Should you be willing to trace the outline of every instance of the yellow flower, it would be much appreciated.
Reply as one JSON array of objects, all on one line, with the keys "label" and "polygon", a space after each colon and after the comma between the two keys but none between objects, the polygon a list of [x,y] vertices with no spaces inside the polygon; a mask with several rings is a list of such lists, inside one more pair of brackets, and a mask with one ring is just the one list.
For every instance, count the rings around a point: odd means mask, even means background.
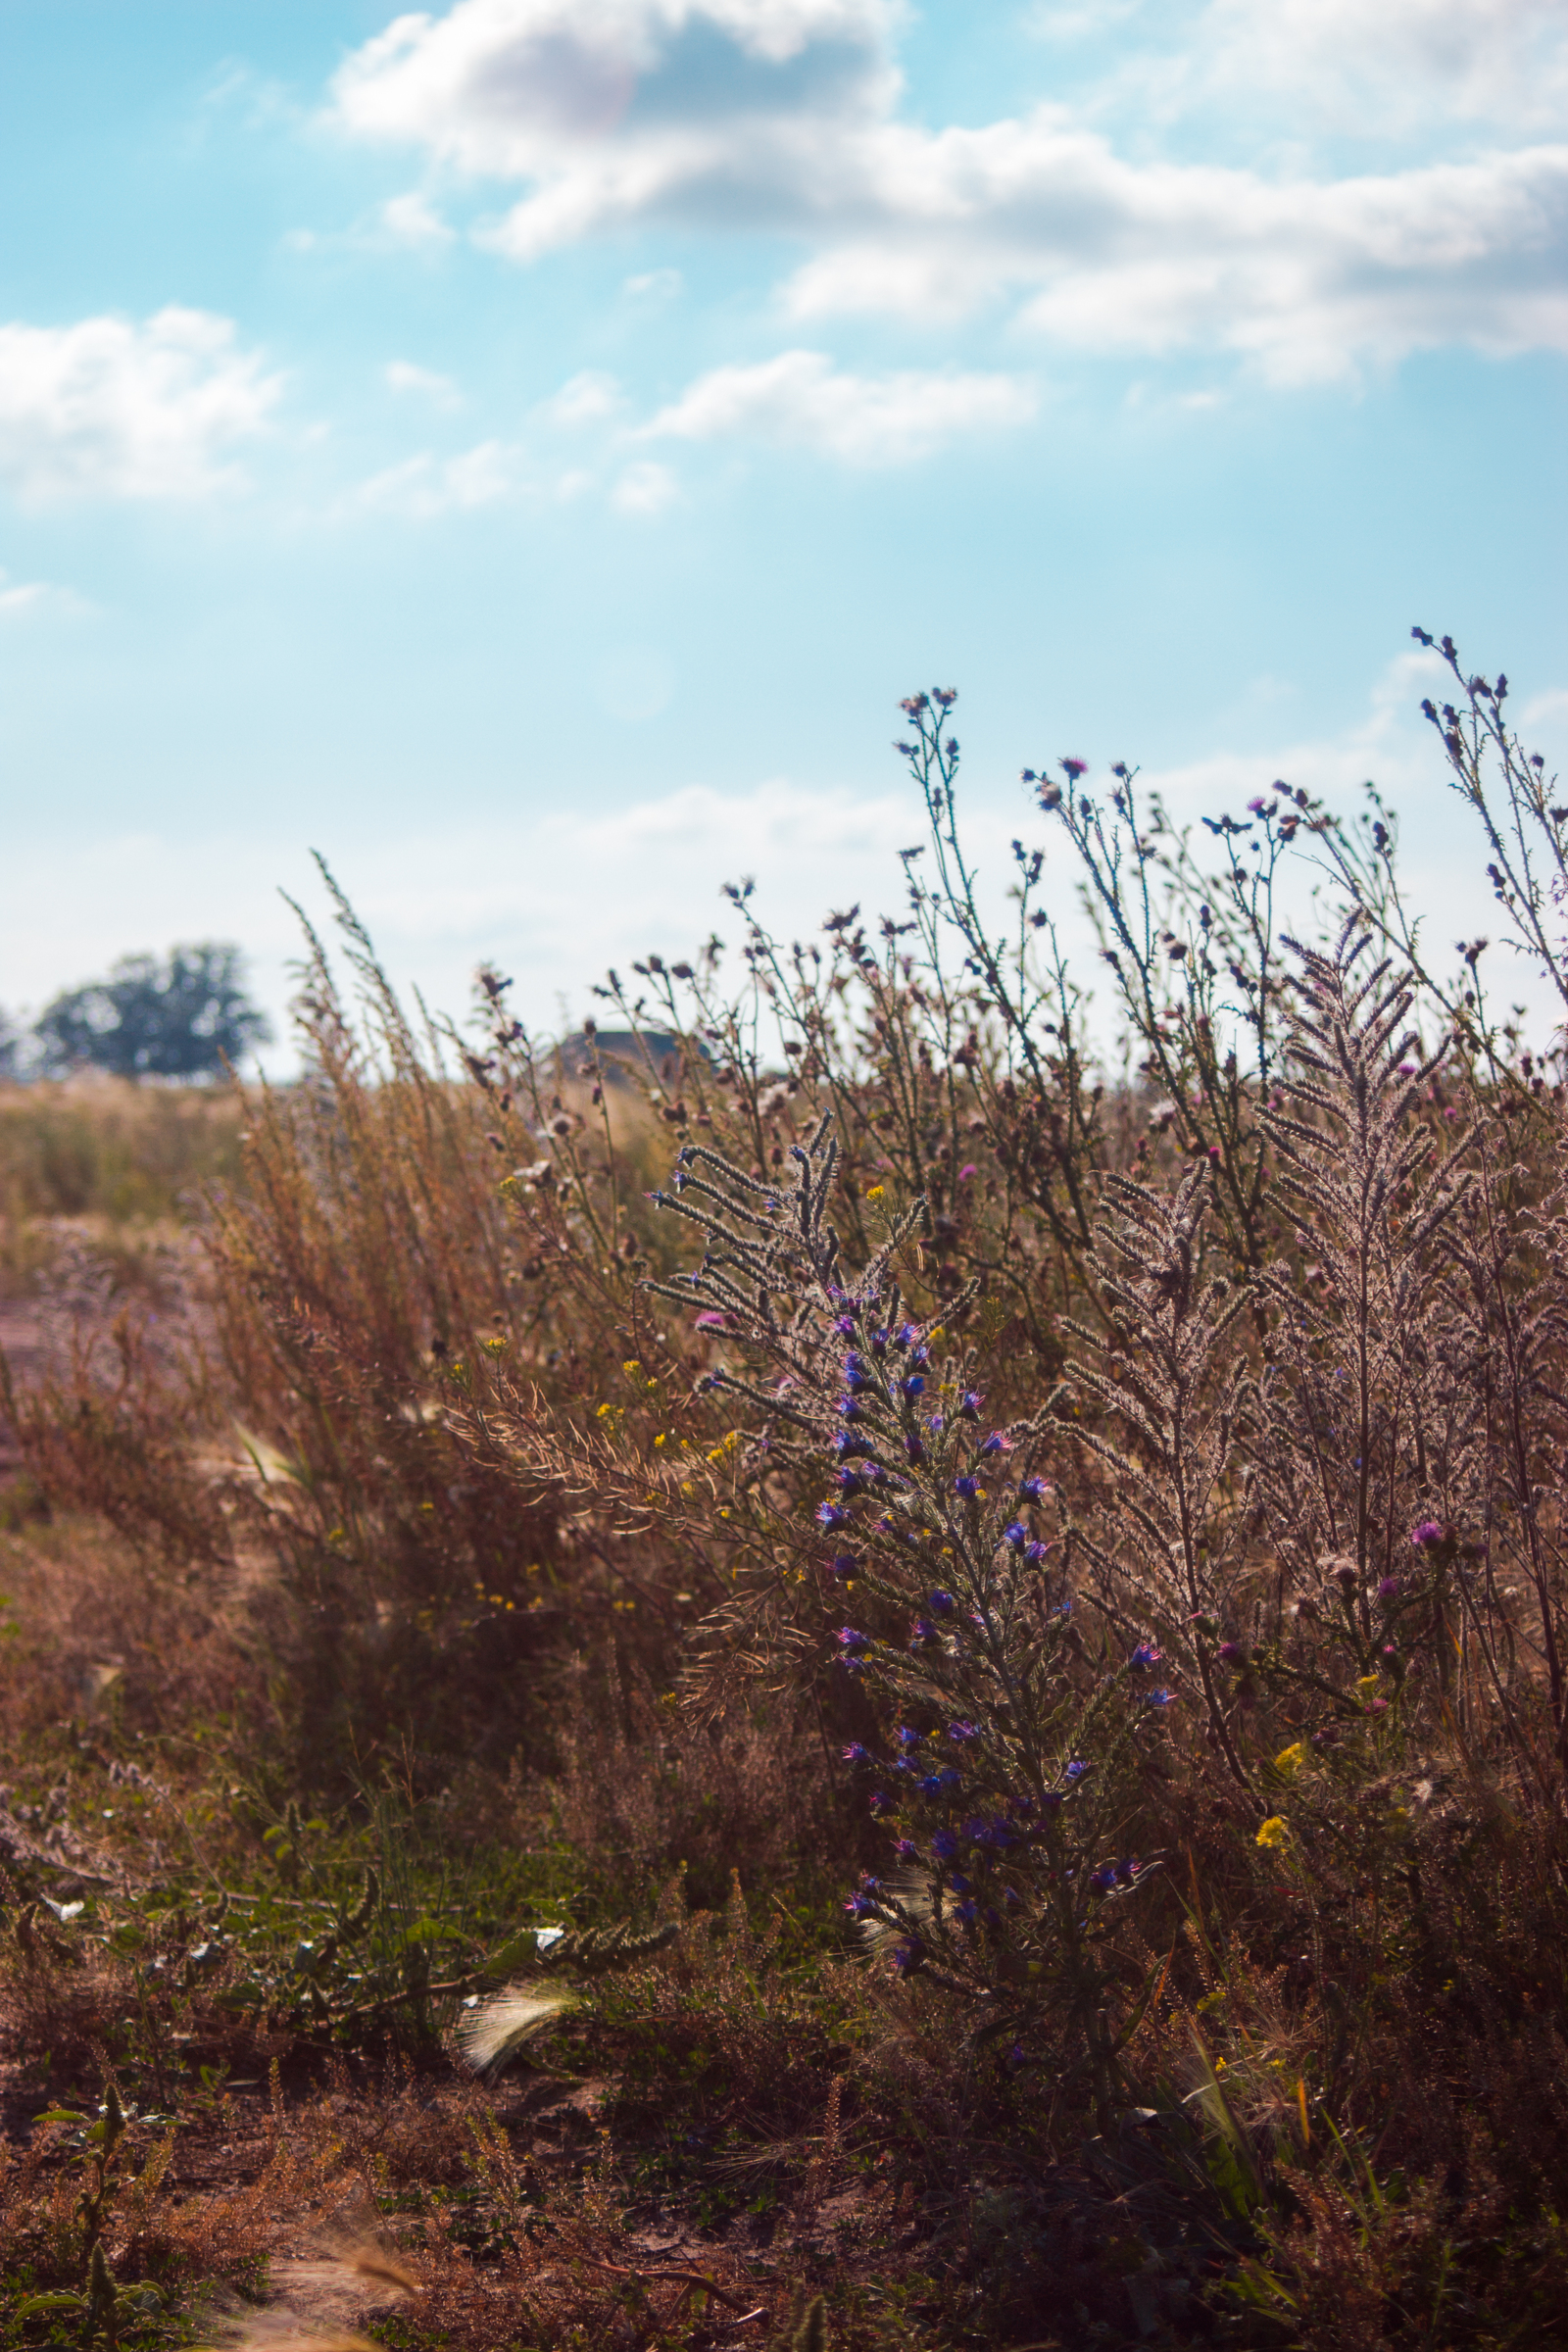
[{"label": "yellow flower", "polygon": [[1274,1759],[1274,1770],[1288,1776],[1296,1774],[1304,1762],[1305,1751],[1303,1742],[1298,1741],[1282,1750]]},{"label": "yellow flower", "polygon": [[869,1200],[879,1200],[883,1197],[885,1188],[879,1184],[868,1188],[865,1197]]},{"label": "yellow flower", "polygon": [[1271,1849],[1282,1847],[1287,1841],[1289,1834],[1287,1821],[1282,1816],[1271,1816],[1261,1824],[1256,1834],[1255,1841],[1260,1848]]}]

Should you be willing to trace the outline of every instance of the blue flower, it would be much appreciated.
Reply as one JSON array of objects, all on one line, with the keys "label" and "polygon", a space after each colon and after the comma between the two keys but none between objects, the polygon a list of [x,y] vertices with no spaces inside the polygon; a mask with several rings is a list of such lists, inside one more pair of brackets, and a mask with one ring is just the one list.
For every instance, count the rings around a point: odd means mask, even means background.
[{"label": "blue flower", "polygon": [[1021,1501],[1042,1502],[1045,1498],[1047,1491],[1046,1482],[1038,1476],[1030,1476],[1020,1482],[1019,1496]]},{"label": "blue flower", "polygon": [[1073,1759],[1067,1764],[1065,1771],[1067,1779],[1075,1783],[1079,1781],[1093,1769],[1090,1763],[1081,1759]]},{"label": "blue flower", "polygon": [[853,1918],[859,1920],[877,1916],[877,1906],[862,1893],[855,1892],[845,1899],[844,1908]]},{"label": "blue flower", "polygon": [[925,1735],[908,1726],[900,1726],[896,1735],[900,1744],[906,1747],[918,1746],[922,1741]]},{"label": "blue flower", "polygon": [[909,1647],[917,1648],[938,1639],[938,1629],[928,1618],[916,1618],[911,1625]]},{"label": "blue flower", "polygon": [[917,1856],[918,1850],[913,1840],[904,1836],[896,1841],[894,1851],[901,1860],[912,1860]]},{"label": "blue flower", "polygon": [[855,1650],[863,1649],[869,1646],[869,1639],[863,1633],[847,1626],[840,1629],[837,1638],[839,1645],[846,1650]]},{"label": "blue flower", "polygon": [[961,1475],[954,1481],[956,1494],[964,1498],[973,1498],[978,1493],[979,1482],[975,1476]]},{"label": "blue flower", "polygon": [[960,1873],[955,1872],[949,1875],[948,1884],[952,1891],[961,1896],[972,1892],[971,1882]]},{"label": "blue flower", "polygon": [[1022,1551],[1029,1542],[1028,1531],[1020,1522],[1014,1521],[1005,1526],[1003,1541],[1012,1548]]},{"label": "blue flower", "polygon": [[917,1941],[896,1946],[892,1957],[895,1968],[902,1978],[917,1972],[924,1960],[924,1949]]},{"label": "blue flower", "polygon": [[1027,1562],[1037,1566],[1043,1564],[1053,1546],[1045,1543],[1037,1541],[1029,1544],[1025,1548],[1024,1557]]},{"label": "blue flower", "polygon": [[917,1373],[906,1378],[899,1383],[900,1392],[906,1399],[913,1400],[924,1393],[925,1383],[923,1376]]},{"label": "blue flower", "polygon": [[862,1742],[855,1741],[846,1745],[842,1751],[842,1758],[846,1763],[856,1766],[868,1764],[873,1760],[869,1751]]},{"label": "blue flower", "polygon": [[843,1494],[848,1497],[863,1492],[866,1481],[857,1471],[844,1467],[835,1473],[838,1484]]},{"label": "blue flower", "polygon": [[946,1829],[938,1829],[931,1838],[931,1849],[934,1857],[940,1861],[953,1860],[960,1851],[960,1840],[955,1833]]},{"label": "blue flower", "polygon": [[815,1514],[816,1519],[823,1528],[830,1531],[843,1527],[849,1523],[849,1514],[836,1504],[825,1500],[818,1508]]},{"label": "blue flower", "polygon": [[933,1615],[946,1617],[954,1614],[956,1607],[955,1598],[951,1592],[939,1589],[929,1593],[927,1605]]},{"label": "blue flower", "polygon": [[901,1326],[897,1336],[899,1345],[906,1348],[914,1346],[918,1339],[918,1329],[913,1323],[906,1322]]},{"label": "blue flower", "polygon": [[978,1409],[983,1400],[983,1394],[970,1392],[962,1395],[956,1409],[959,1416],[972,1420],[978,1419]]},{"label": "blue flower", "polygon": [[864,1420],[864,1411],[855,1400],[852,1395],[846,1394],[838,1402],[837,1409],[841,1419],[849,1425]]},{"label": "blue flower", "polygon": [[951,1766],[943,1768],[936,1776],[939,1787],[943,1791],[950,1791],[961,1788],[962,1784],[961,1772]]},{"label": "blue flower", "polygon": [[954,1904],[954,1915],[965,1926],[973,1925],[978,1917],[978,1903],[970,1897]]},{"label": "blue flower", "polygon": [[858,1564],[856,1554],[842,1553],[834,1556],[831,1563],[831,1568],[834,1578],[840,1581],[851,1578],[856,1574]]},{"label": "blue flower", "polygon": [[959,1745],[977,1741],[980,1738],[979,1730],[973,1723],[965,1720],[957,1720],[949,1725],[949,1739]]},{"label": "blue flower", "polygon": [[932,1435],[940,1436],[945,1426],[945,1420],[942,1412],[934,1412],[928,1419],[927,1426]]},{"label": "blue flower", "polygon": [[878,1790],[873,1792],[869,1800],[869,1809],[873,1815],[879,1817],[895,1809],[895,1799],[884,1791]]},{"label": "blue flower", "polygon": [[944,1783],[940,1774],[933,1772],[923,1777],[920,1783],[921,1789],[928,1797],[935,1798],[943,1794]]},{"label": "blue flower", "polygon": [[1136,1671],[1146,1671],[1160,1661],[1162,1653],[1158,1647],[1149,1642],[1140,1642],[1131,1654],[1129,1662],[1131,1668]]},{"label": "blue flower", "polygon": [[846,1314],[837,1318],[833,1325],[834,1332],[845,1339],[853,1339],[856,1335],[857,1326],[855,1318],[852,1314]]},{"label": "blue flower", "polygon": [[1158,1709],[1162,1709],[1176,1703],[1175,1694],[1167,1688],[1158,1688],[1143,1694],[1143,1705]]},{"label": "blue flower", "polygon": [[1004,1442],[1001,1432],[993,1431],[979,1444],[978,1452],[983,1458],[998,1454],[1004,1450]]},{"label": "blue flower", "polygon": [[870,1343],[874,1353],[879,1357],[885,1354],[890,1342],[890,1335],[887,1330],[882,1329],[873,1333]]}]

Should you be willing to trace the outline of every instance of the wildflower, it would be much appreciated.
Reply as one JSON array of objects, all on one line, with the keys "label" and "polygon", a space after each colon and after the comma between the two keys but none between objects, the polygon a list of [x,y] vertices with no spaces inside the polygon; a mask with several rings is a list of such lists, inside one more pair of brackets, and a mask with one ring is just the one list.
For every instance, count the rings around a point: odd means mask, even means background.
[{"label": "wildflower", "polygon": [[837,1641],[840,1646],[847,1651],[858,1651],[869,1647],[869,1638],[862,1633],[851,1627],[842,1627],[837,1636]]},{"label": "wildflower", "polygon": [[815,1514],[816,1520],[825,1530],[832,1531],[849,1524],[849,1514],[835,1503],[825,1500],[818,1508]]},{"label": "wildflower", "polygon": [[899,1383],[900,1392],[906,1399],[913,1400],[923,1394],[925,1386],[924,1377],[918,1373],[906,1378]]},{"label": "wildflower", "polygon": [[869,1751],[862,1742],[855,1741],[846,1745],[842,1751],[843,1761],[854,1766],[868,1764],[873,1760]]},{"label": "wildflower", "polygon": [[948,1861],[954,1859],[960,1850],[960,1841],[956,1833],[946,1829],[938,1829],[931,1838],[931,1852],[938,1861]]},{"label": "wildflower", "polygon": [[1228,1641],[1220,1644],[1216,1654],[1221,1663],[1229,1666],[1244,1663],[1247,1655],[1244,1644],[1233,1641]]},{"label": "wildflower", "polygon": [[1304,1742],[1298,1741],[1284,1748],[1274,1759],[1274,1770],[1291,1777],[1299,1770],[1304,1760]]},{"label": "wildflower", "polygon": [[945,1766],[935,1776],[939,1790],[943,1793],[948,1793],[962,1788],[962,1777],[960,1772],[953,1766]]},{"label": "wildflower", "polygon": [[928,1596],[927,1606],[934,1616],[948,1617],[954,1614],[956,1606],[954,1595],[949,1592],[939,1589],[932,1592]]},{"label": "wildflower", "polygon": [[957,1182],[964,1183],[971,1181],[978,1172],[976,1163],[966,1163],[958,1169]]},{"label": "wildflower", "polygon": [[906,1837],[896,1840],[894,1851],[901,1860],[914,1860],[917,1856],[918,1850],[913,1840]]},{"label": "wildflower", "polygon": [[954,1483],[955,1493],[966,1499],[972,1499],[977,1495],[979,1489],[979,1480],[975,1477],[967,1474],[956,1477]]},{"label": "wildflower", "polygon": [[896,1736],[900,1744],[906,1747],[915,1746],[921,1743],[924,1735],[909,1726],[900,1726]]},{"label": "wildflower", "polygon": [[891,1335],[885,1328],[873,1332],[870,1344],[874,1354],[879,1357],[884,1356],[890,1344]]},{"label": "wildflower", "polygon": [[938,1629],[928,1618],[917,1618],[911,1625],[909,1647],[917,1648],[938,1639]]},{"label": "wildflower", "polygon": [[1114,1872],[1107,1866],[1102,1866],[1090,1874],[1088,1886],[1091,1892],[1102,1894],[1108,1892],[1114,1885]]},{"label": "wildflower", "polygon": [[1054,1548],[1054,1544],[1036,1541],[1030,1544],[1025,1548],[1024,1557],[1027,1562],[1037,1566],[1043,1564],[1051,1551]]},{"label": "wildflower", "polygon": [[954,1914],[964,1926],[972,1926],[978,1918],[978,1904],[971,1896],[954,1904]]},{"label": "wildflower", "polygon": [[977,1421],[979,1407],[983,1400],[982,1393],[967,1392],[962,1394],[956,1408],[957,1416]]},{"label": "wildflower", "polygon": [[1130,1657],[1129,1664],[1134,1671],[1146,1671],[1161,1660],[1162,1652],[1158,1647],[1149,1642],[1141,1642],[1135,1648]]},{"label": "wildflower", "polygon": [[1028,1532],[1020,1522],[1013,1521],[1004,1528],[1002,1540],[1012,1548],[1023,1551],[1028,1542]]},{"label": "wildflower", "polygon": [[867,1482],[867,1475],[863,1475],[851,1468],[842,1468],[835,1473],[839,1487],[847,1498],[862,1492]]},{"label": "wildflower", "polygon": [[926,1796],[935,1799],[943,1793],[944,1784],[940,1774],[933,1772],[923,1777],[919,1784],[921,1790]]},{"label": "wildflower", "polygon": [[1081,1759],[1073,1759],[1066,1766],[1065,1773],[1068,1780],[1077,1783],[1093,1769],[1090,1763]]},{"label": "wildflower", "polygon": [[949,1725],[949,1737],[952,1741],[961,1745],[971,1743],[979,1740],[980,1734],[977,1726],[965,1720],[957,1720]]},{"label": "wildflower", "polygon": [[842,1553],[834,1556],[831,1562],[831,1570],[835,1579],[842,1581],[852,1577],[856,1574],[858,1564],[856,1556],[848,1553]]},{"label": "wildflower", "polygon": [[1270,1850],[1282,1847],[1286,1844],[1289,1836],[1288,1825],[1283,1816],[1271,1816],[1262,1823],[1256,1833],[1255,1841],[1258,1846]]},{"label": "wildflower", "polygon": [[844,1900],[844,1908],[856,1921],[877,1916],[877,1905],[862,1892],[853,1892]]},{"label": "wildflower", "polygon": [[897,1336],[897,1343],[901,1348],[907,1348],[913,1347],[918,1339],[917,1327],[911,1323],[906,1322],[901,1326]]},{"label": "wildflower", "polygon": [[1379,1599],[1390,1600],[1397,1597],[1400,1591],[1400,1581],[1393,1576],[1380,1580],[1377,1590]]},{"label": "wildflower", "polygon": [[1429,1547],[1442,1543],[1445,1531],[1440,1523],[1428,1520],[1418,1524],[1412,1529],[1410,1541],[1413,1547]]},{"label": "wildflower", "polygon": [[869,1809],[874,1816],[879,1817],[895,1809],[895,1800],[884,1791],[878,1790],[873,1792],[869,1800]]},{"label": "wildflower", "polygon": [[924,1961],[923,1947],[915,1941],[896,1946],[893,1955],[893,1963],[900,1977],[906,1977],[916,1973]]},{"label": "wildflower", "polygon": [[1175,1694],[1166,1688],[1160,1687],[1142,1694],[1142,1702],[1145,1706],[1159,1709],[1163,1709],[1175,1703]]},{"label": "wildflower", "polygon": [[703,1310],[694,1319],[696,1329],[705,1331],[727,1332],[729,1328],[727,1318],[723,1312],[714,1310]]},{"label": "wildflower", "polygon": [[866,1368],[860,1356],[853,1351],[845,1357],[844,1376],[847,1388],[854,1394],[859,1394],[869,1387],[870,1383]]},{"label": "wildflower", "polygon": [[837,1318],[833,1325],[834,1333],[846,1339],[852,1339],[856,1336],[857,1326],[854,1316],[847,1314]]},{"label": "wildflower", "polygon": [[905,1449],[911,1463],[918,1465],[925,1459],[925,1448],[923,1443],[917,1434],[911,1431],[906,1433],[904,1440]]},{"label": "wildflower", "polygon": [[948,1884],[951,1890],[959,1895],[967,1895],[971,1890],[971,1882],[959,1872],[949,1873]]},{"label": "wildflower", "polygon": [[1079,759],[1069,757],[1060,759],[1058,764],[1071,781],[1075,782],[1087,772],[1087,762]]},{"label": "wildflower", "polygon": [[981,1443],[978,1448],[979,1454],[983,1457],[993,1456],[1004,1450],[1006,1443],[1001,1432],[993,1431]]},{"label": "wildflower", "polygon": [[1043,1502],[1049,1490],[1045,1481],[1038,1476],[1030,1476],[1021,1481],[1019,1487],[1019,1496],[1020,1502],[1026,1501],[1038,1503]]},{"label": "wildflower", "polygon": [[837,1401],[837,1410],[840,1418],[845,1424],[852,1425],[863,1421],[865,1417],[864,1408],[858,1403],[853,1396],[847,1394]]}]

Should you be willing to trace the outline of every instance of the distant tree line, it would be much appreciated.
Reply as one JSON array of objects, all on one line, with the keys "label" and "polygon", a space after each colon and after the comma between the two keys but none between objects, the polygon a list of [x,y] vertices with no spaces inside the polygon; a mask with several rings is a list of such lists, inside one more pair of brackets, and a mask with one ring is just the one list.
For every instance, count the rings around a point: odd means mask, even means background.
[{"label": "distant tree line", "polygon": [[64,1076],[76,1069],[93,1068],[121,1076],[198,1082],[216,1077],[271,1036],[270,1023],[244,988],[242,953],[232,944],[208,942],[173,948],[165,958],[145,954],[122,956],[105,977],[56,996],[29,1030],[0,1009],[0,1077]]}]

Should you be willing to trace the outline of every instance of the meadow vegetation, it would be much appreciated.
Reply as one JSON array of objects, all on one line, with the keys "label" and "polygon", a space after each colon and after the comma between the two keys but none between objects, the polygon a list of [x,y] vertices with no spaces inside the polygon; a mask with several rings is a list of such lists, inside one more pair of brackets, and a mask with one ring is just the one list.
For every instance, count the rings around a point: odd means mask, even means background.
[{"label": "meadow vegetation", "polygon": [[[0,1492],[0,2345],[779,2346],[1535,2346],[1568,2342],[1568,1534],[1560,1501],[1568,1428],[1568,1100],[1559,1049],[1484,984],[1511,952],[1566,1009],[1564,806],[1506,719],[1506,680],[1468,677],[1446,639],[1451,701],[1430,705],[1436,762],[1486,840],[1492,929],[1439,956],[1401,890],[1396,822],[1374,793],[1352,818],[1280,783],[1185,835],[1128,769],[1024,771],[1041,846],[1019,839],[1006,933],[988,915],[964,846],[951,693],[912,696],[902,742],[926,826],[885,916],[835,909],[810,943],[776,939],[741,882],[719,940],[610,974],[581,1039],[530,1035],[492,969],[466,1026],[407,1014],[336,885],[334,950],[307,931],[297,1011],[304,1074],[286,1088],[27,1087],[0,1098],[8,1328],[11,1474]],[[1096,922],[1103,1050],[1053,918],[1076,885]]]}]

